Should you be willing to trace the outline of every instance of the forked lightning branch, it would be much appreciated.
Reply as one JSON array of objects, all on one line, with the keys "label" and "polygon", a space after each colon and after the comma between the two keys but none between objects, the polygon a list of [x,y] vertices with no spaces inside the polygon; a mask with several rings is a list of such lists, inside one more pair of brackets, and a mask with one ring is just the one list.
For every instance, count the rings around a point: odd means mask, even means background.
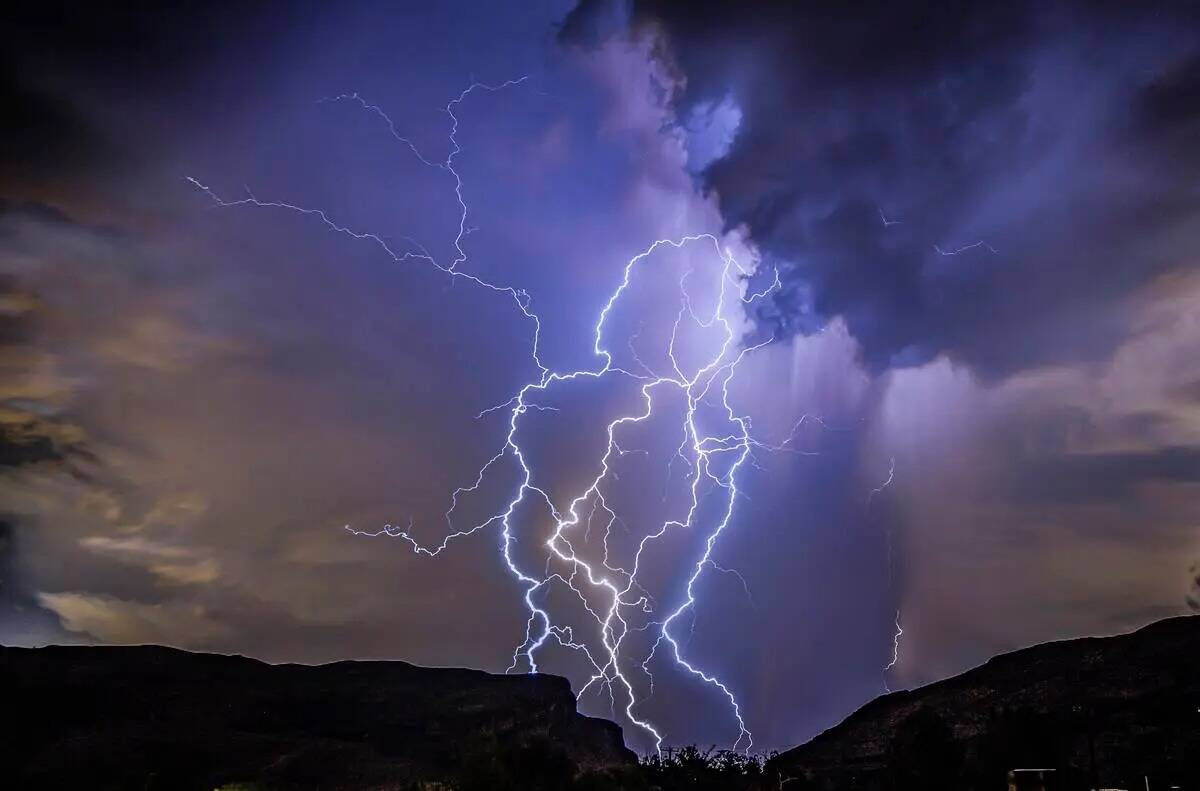
[{"label": "forked lightning branch", "polygon": [[[408,530],[390,526],[377,530],[346,529],[358,535],[389,536],[406,542],[418,555],[437,556],[455,540],[492,528],[500,534],[499,557],[520,587],[529,618],[508,670],[537,671],[539,653],[550,641],[582,656],[591,670],[579,696],[596,687],[622,702],[625,715],[661,748],[665,734],[641,709],[654,684],[649,665],[656,656],[666,655],[680,671],[711,687],[725,699],[737,734],[733,747],[749,750],[753,741],[734,690],[687,655],[684,640],[697,604],[697,582],[705,571],[726,571],[711,559],[718,539],[732,523],[739,498],[739,472],[754,462],[754,451],[789,451],[796,432],[774,445],[754,438],[751,420],[730,403],[730,388],[744,359],[766,343],[745,346],[741,328],[745,305],[763,297],[779,286],[778,276],[760,293],[748,293],[747,284],[752,271],[737,262],[720,238],[704,233],[655,241],[624,264],[619,278],[595,320],[591,350],[595,365],[579,370],[553,371],[540,358],[543,324],[526,289],[493,282],[465,270],[469,212],[457,163],[460,105],[473,93],[511,89],[527,80],[523,78],[495,85],[473,83],[444,107],[451,120],[448,155],[442,161],[425,156],[380,107],[352,93],[329,100],[352,103],[381,119],[392,136],[425,166],[446,172],[459,210],[453,260],[442,261],[412,239],[398,249],[381,234],[354,229],[322,210],[278,200],[262,200],[248,190],[244,198],[227,199],[193,177],[187,180],[223,207],[253,207],[284,210],[310,216],[333,232],[377,246],[395,263],[420,262],[508,300],[530,326],[530,355],[538,373],[506,401],[478,416],[506,415],[507,430],[502,444],[471,480],[449,494],[445,535],[435,544],[421,543]],[[606,441],[597,460],[599,472],[570,498],[554,502],[545,479],[519,435],[528,414],[544,410],[542,395],[567,382],[623,377],[638,389],[637,407],[602,425]],[[630,561],[619,563],[608,556],[609,533],[622,517],[606,497],[615,479],[614,464],[623,453],[622,437],[656,415],[656,405],[668,398],[683,404],[678,430],[681,441],[664,464],[686,467],[687,492],[676,514],[657,523],[638,540]],[[635,366],[619,365],[606,337],[614,310],[629,293],[634,275],[668,250],[687,250],[694,261],[679,279],[680,303],[663,350],[664,372],[655,374],[634,352]],[[703,537],[693,555],[681,559],[688,571],[672,605],[659,607],[640,583],[646,549],[672,531],[690,531]],[[503,461],[516,463],[519,480],[511,494],[483,519],[464,526],[455,521],[461,497],[479,491]],[[581,602],[586,619],[561,619],[543,602],[546,591],[556,585]],[[543,526],[544,565],[536,569],[518,560],[515,548]],[[700,361],[680,359],[680,338],[692,329],[713,337]],[[688,288],[689,278],[703,278],[716,293],[711,310],[697,310]],[[591,557],[582,534],[598,517],[605,524],[602,557]],[[545,513],[549,521],[529,520],[530,506]],[[634,650],[632,634],[652,637]]]}]

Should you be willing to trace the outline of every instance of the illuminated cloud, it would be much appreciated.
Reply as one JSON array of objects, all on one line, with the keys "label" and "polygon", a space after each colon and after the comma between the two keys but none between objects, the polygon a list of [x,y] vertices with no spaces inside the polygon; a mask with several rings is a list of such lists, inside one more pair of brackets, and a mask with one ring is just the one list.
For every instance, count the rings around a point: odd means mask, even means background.
[{"label": "illuminated cloud", "polygon": [[[1200,57],[1186,35],[1198,22],[1194,5],[1179,3],[1154,10],[1117,4],[1098,9],[1085,4],[974,6],[928,13],[892,3],[825,9],[788,2],[758,2],[753,13],[722,3],[676,4],[645,0],[631,3],[633,30],[661,43],[656,52],[687,87],[675,97],[681,113],[707,115],[716,107],[737,107],[740,124],[729,152],[709,165],[704,176],[730,226],[744,225],[765,255],[782,263],[786,287],[764,319],[784,336],[814,328],[795,314],[807,301],[823,319],[844,318],[871,370],[920,364],[944,353],[990,378],[1045,364],[1103,359],[1130,330],[1122,304],[1127,293],[1164,273],[1196,264],[1189,241],[1200,228],[1192,191],[1200,159],[1183,141],[1195,126]],[[585,0],[574,13],[582,19],[596,17],[605,0]]]},{"label": "illuminated cloud", "polygon": [[83,548],[144,566],[165,582],[173,584],[194,585],[214,582],[219,576],[219,566],[215,560],[201,556],[193,549],[159,543],[139,537],[88,536],[81,539],[80,544]]},{"label": "illuminated cloud", "polygon": [[68,631],[83,634],[105,643],[122,644],[156,643],[183,646],[204,646],[229,633],[228,628],[209,617],[202,606],[182,604],[150,604],[123,600],[107,596],[78,593],[40,593],[39,599],[43,606],[58,614]]}]

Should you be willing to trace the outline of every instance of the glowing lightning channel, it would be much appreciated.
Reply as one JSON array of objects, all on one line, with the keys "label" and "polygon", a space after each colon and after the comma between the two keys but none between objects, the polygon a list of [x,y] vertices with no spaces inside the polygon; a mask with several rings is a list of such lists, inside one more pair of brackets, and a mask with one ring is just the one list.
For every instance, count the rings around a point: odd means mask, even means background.
[{"label": "glowing lightning channel", "polygon": [[[737,473],[756,450],[802,452],[789,447],[804,418],[782,442],[770,445],[752,437],[750,418],[736,413],[729,400],[729,386],[744,358],[767,343],[739,348],[739,335],[726,314],[739,303],[752,303],[780,286],[779,272],[764,292],[743,295],[741,286],[750,274],[714,236],[706,233],[656,241],[625,263],[621,280],[602,308],[593,329],[593,355],[601,361],[597,368],[554,372],[539,359],[541,321],[526,290],[485,280],[460,268],[468,259],[462,243],[470,231],[462,178],[454,164],[460,151],[458,107],[475,91],[499,91],[526,82],[526,76],[495,85],[474,82],[443,108],[451,119],[449,155],[441,161],[426,157],[381,108],[351,92],[325,101],[352,102],[384,121],[393,137],[426,166],[445,171],[452,180],[460,214],[452,261],[444,265],[414,239],[404,239],[408,247],[397,250],[379,234],[356,230],[333,219],[325,211],[281,201],[262,201],[247,189],[245,198],[227,200],[193,177],[186,180],[222,207],[247,206],[282,209],[315,218],[335,233],[376,245],[395,262],[420,261],[480,288],[508,298],[532,327],[530,354],[539,374],[507,401],[479,412],[478,419],[507,410],[508,430],[502,447],[480,467],[472,483],[455,489],[444,517],[448,530],[438,545],[426,547],[411,535],[412,519],[406,529],[389,525],[378,531],[347,530],[358,535],[393,537],[407,542],[415,553],[436,557],[453,541],[499,524],[502,561],[524,590],[523,600],[529,614],[523,640],[514,651],[510,672],[525,660],[531,672],[538,672],[537,651],[550,640],[584,656],[594,672],[578,693],[581,697],[594,683],[615,703],[614,686],[623,691],[625,717],[652,737],[658,750],[664,738],[657,727],[636,712],[640,699],[626,670],[622,647],[629,634],[655,628],[658,634],[647,656],[637,664],[654,686],[648,665],[664,642],[677,666],[719,692],[727,700],[739,731],[733,749],[754,744],[735,695],[723,681],[689,661],[673,629],[679,619],[696,610],[696,583],[706,568],[737,574],[716,564],[712,557],[718,538],[730,524],[739,494]],[[607,445],[601,457],[599,474],[561,510],[540,485],[517,438],[521,418],[530,411],[554,411],[535,400],[557,382],[624,376],[640,384],[642,410],[617,418],[606,425]],[[604,484],[616,475],[610,465],[614,458],[637,452],[620,448],[617,431],[651,418],[656,394],[667,389],[682,393],[688,404],[681,428],[683,439],[667,468],[680,458],[689,466],[690,499],[685,515],[665,521],[639,541],[630,569],[609,564],[607,534],[619,517],[605,501]],[[618,366],[604,341],[605,323],[630,284],[634,270],[661,249],[709,246],[720,264],[720,290],[715,309],[704,317],[696,313],[685,285],[691,269],[680,278],[681,305],[666,352],[673,371],[658,376],[634,354],[638,372]],[[707,536],[686,584],[684,598],[662,619],[631,627],[626,612],[654,613],[656,605],[637,579],[643,550],[671,529],[695,528],[702,499],[723,491],[720,514]],[[501,509],[470,527],[457,528],[453,517],[462,496],[479,490],[493,467],[503,459],[512,459],[521,470],[518,487]],[[529,498],[544,505],[556,524],[545,544],[549,554],[541,577],[521,568],[513,558],[515,512]],[[535,593],[559,583],[576,595],[599,628],[600,646],[592,646],[577,637],[575,626],[556,624],[549,612],[534,601]],[[721,330],[720,348],[692,374],[686,376],[674,350],[681,325],[689,321],[700,328]],[[588,532],[598,510],[606,517],[603,560],[596,564],[578,556],[571,543],[571,534],[582,522]],[[702,404],[718,407],[727,428],[724,434],[707,433],[698,426],[697,411]],[[606,596],[606,607],[595,608],[579,585]],[[550,571],[554,560],[571,570],[569,574]]]},{"label": "glowing lightning channel", "polygon": [[885,480],[878,486],[868,492],[867,503],[868,507],[874,497],[883,493],[893,483],[895,475],[895,457],[891,457],[890,461],[888,474]]},{"label": "glowing lightning channel", "polygon": [[[887,674],[899,662],[900,639],[903,634],[903,630],[900,623],[902,612],[898,609],[895,616],[894,623],[895,631],[893,635],[893,656],[889,663],[884,667],[882,672],[884,689],[888,692],[892,691],[888,683]],[[894,483],[895,473],[895,457],[891,457],[887,478],[880,485],[872,489],[868,495],[867,501],[868,507],[874,496],[880,494]],[[893,582],[893,542],[891,530],[887,530],[887,556],[888,584],[890,589]]]},{"label": "glowing lightning channel", "polygon": [[892,691],[887,682],[887,673],[898,664],[900,651],[900,640],[904,633],[901,624],[901,613],[898,609],[894,621],[895,631],[893,637],[893,656],[889,664],[885,666],[883,671],[884,677],[884,686],[886,691],[890,692]]},{"label": "glowing lightning channel", "polygon": [[970,244],[966,245],[950,250],[945,250],[937,245],[933,245],[934,250],[939,254],[943,256],[954,256],[973,249],[982,248],[997,256],[998,252],[993,246],[982,240]]}]

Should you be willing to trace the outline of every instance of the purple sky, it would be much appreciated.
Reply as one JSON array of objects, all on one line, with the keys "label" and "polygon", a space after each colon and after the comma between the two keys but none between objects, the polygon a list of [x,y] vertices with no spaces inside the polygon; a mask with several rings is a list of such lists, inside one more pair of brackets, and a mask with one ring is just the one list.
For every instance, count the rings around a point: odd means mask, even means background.
[{"label": "purple sky", "polygon": [[[789,442],[786,452],[761,451],[739,476],[741,493],[677,632],[688,656],[734,690],[757,746],[782,748],[806,739],[878,693],[954,674],[1001,651],[1053,638],[1117,632],[1200,606],[1200,76],[1196,13],[1183,3],[1143,13],[1122,4],[1034,4],[933,14],[886,3],[833,13],[816,4],[626,4],[563,0],[498,11],[489,4],[351,3],[339,9],[138,5],[124,12],[18,10],[4,33],[0,91],[14,119],[0,134],[0,643],[155,642],[302,662],[373,656],[504,671],[526,632],[522,590],[499,561],[500,532],[493,524],[428,559],[401,540],[350,535],[412,522],[417,541],[439,544],[450,499],[504,443],[506,413],[475,418],[538,375],[529,356],[531,325],[509,298],[331,231],[315,217],[255,206],[220,207],[185,180],[190,175],[224,197],[319,207],[338,222],[452,261],[459,217],[453,177],[418,160],[398,135],[438,162],[450,154],[448,102],[474,81],[526,80],[500,92],[475,91],[456,109],[463,199],[470,207],[464,272],[525,291],[542,324],[540,358],[555,371],[595,367],[591,333],[628,260],[658,239],[713,233],[756,275],[738,288],[781,287],[763,300],[727,305],[739,348],[768,342],[740,363],[729,397],[765,443]],[[596,472],[605,423],[637,401],[629,381],[555,387],[523,421],[520,439],[559,506]],[[715,256],[695,247],[650,257],[605,325],[619,364],[662,370],[684,280],[698,312],[716,306]],[[621,510],[610,551],[621,557],[665,519],[681,494],[667,467],[681,423],[666,398],[661,419],[629,431],[608,494]],[[731,744],[739,733],[722,696],[655,653],[653,696],[639,666],[651,643],[639,631],[627,646],[642,712],[675,743]],[[672,531],[646,555],[645,585],[660,616],[674,608],[716,516],[716,492],[693,529]],[[505,503],[518,471],[506,460],[456,514],[469,526]],[[548,518],[531,507],[513,518],[519,562],[540,570]],[[541,669],[588,681],[580,654],[555,646],[539,656]],[[693,326],[677,339],[683,367],[713,352],[715,337]],[[581,617],[558,588],[538,600],[566,621]],[[584,712],[612,717],[608,693],[594,689],[580,701]],[[396,128],[350,101],[325,101],[353,92],[386,111]],[[626,719],[615,709],[632,747],[653,744]],[[892,663],[896,613],[904,632]]]}]

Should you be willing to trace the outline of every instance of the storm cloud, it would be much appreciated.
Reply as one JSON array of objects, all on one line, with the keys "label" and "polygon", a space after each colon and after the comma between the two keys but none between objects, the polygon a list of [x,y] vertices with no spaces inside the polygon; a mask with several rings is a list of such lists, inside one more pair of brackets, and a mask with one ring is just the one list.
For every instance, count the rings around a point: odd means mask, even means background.
[{"label": "storm cloud", "polygon": [[[1192,3],[1142,5],[1062,3],[962,4],[935,8],[876,3],[834,6],[814,3],[684,4],[632,2],[628,17],[633,28],[658,37],[661,55],[687,82],[675,100],[682,116],[722,100],[734,103],[742,115],[730,151],[703,171],[703,184],[716,194],[728,225],[743,226],[783,273],[786,286],[759,318],[778,336],[817,331],[836,315],[844,318],[870,369],[919,365],[943,353],[990,379],[1041,365],[1103,359],[1129,331],[1127,294],[1166,272],[1196,265],[1200,111],[1200,57],[1193,34],[1200,14]],[[580,41],[622,5],[585,1],[563,28],[565,37]]]},{"label": "storm cloud", "polygon": [[[616,36],[646,40],[679,85],[669,98],[683,124],[724,116],[725,138],[716,155],[699,157],[698,184],[718,202],[728,228],[743,228],[785,285],[756,316],[763,333],[792,351],[792,368],[777,367],[776,387],[795,392],[797,376],[850,381],[865,373],[873,397],[861,403],[863,469],[880,470],[879,457],[894,459],[895,481],[886,493],[887,527],[902,563],[907,650],[898,666],[910,682],[937,678],[1014,645],[1066,633],[1118,631],[1181,609],[1197,542],[1200,449],[1194,383],[1200,351],[1197,239],[1200,235],[1200,18],[1195,4],[1047,3],[971,4],[931,7],[896,4],[584,2],[559,27],[564,43],[587,49]],[[851,346],[843,367],[811,369],[807,351],[818,338],[844,332]]]}]

